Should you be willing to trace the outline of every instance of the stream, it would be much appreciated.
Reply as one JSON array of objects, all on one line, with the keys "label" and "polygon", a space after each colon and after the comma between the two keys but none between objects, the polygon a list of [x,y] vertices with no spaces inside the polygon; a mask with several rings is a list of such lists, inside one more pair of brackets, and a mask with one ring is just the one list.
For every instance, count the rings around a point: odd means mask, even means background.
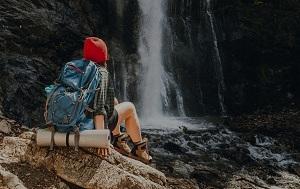
[{"label": "stream", "polygon": [[154,160],[152,165],[161,170],[170,176],[185,178],[193,178],[197,180],[199,185],[211,186],[221,188],[237,173],[239,174],[243,173],[251,177],[257,177],[267,184],[272,184],[277,185],[274,177],[278,177],[280,172],[285,171],[289,172],[293,166],[299,167],[299,161],[294,158],[294,154],[274,139],[263,135],[238,133],[232,131],[222,124],[222,119],[217,117],[185,118],[177,118],[173,117],[155,121],[151,123],[143,123],[143,132],[148,138],[150,142],[150,150]]}]

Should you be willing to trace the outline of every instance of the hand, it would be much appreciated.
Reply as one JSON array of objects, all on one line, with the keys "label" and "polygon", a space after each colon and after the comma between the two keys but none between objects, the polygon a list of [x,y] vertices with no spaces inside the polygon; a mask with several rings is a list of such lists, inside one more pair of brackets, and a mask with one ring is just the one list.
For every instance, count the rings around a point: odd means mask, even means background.
[{"label": "hand", "polygon": [[99,148],[97,152],[99,156],[108,157],[110,154],[111,156],[113,146],[111,144],[109,148]]}]

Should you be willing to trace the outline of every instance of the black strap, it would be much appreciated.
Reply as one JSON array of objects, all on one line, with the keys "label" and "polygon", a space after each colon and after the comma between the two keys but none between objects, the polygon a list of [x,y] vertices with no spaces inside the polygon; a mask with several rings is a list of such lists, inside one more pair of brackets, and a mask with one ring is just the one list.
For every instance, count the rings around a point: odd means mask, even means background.
[{"label": "black strap", "polygon": [[79,127],[76,127],[75,132],[74,138],[75,146],[75,151],[78,151],[79,147],[79,142],[80,138]]},{"label": "black strap", "polygon": [[108,129],[108,118],[107,113],[105,113],[104,118],[104,128],[107,129]]},{"label": "black strap", "polygon": [[51,137],[50,146],[50,150],[51,152],[54,148],[55,142],[54,140],[55,130],[54,126],[51,126],[50,128],[51,132]]},{"label": "black strap", "polygon": [[70,132],[67,132],[66,135],[66,146],[69,147],[69,138]]}]

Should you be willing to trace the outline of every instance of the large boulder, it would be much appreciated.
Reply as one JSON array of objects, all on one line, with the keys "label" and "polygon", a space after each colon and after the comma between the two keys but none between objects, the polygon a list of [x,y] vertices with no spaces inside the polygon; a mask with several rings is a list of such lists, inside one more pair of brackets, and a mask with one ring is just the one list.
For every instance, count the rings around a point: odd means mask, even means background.
[{"label": "large boulder", "polygon": [[153,168],[138,161],[125,157],[113,150],[112,155],[107,158],[99,158],[93,149],[78,150],[80,152],[76,152],[71,148],[55,148],[55,150],[50,153],[48,148],[42,148],[35,145],[34,138],[34,133],[30,132],[26,132],[17,137],[4,137],[3,141],[0,147],[0,163],[26,162],[35,167],[46,167],[47,169],[55,171],[56,174],[64,180],[68,182],[84,188],[140,188],[152,188],[154,189],[167,188],[167,178],[163,173]]}]

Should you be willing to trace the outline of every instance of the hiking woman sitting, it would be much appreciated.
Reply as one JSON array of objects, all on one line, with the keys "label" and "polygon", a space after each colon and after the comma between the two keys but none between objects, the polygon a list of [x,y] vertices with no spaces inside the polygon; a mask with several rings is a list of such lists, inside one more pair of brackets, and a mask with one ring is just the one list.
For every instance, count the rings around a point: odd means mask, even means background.
[{"label": "hiking woman sitting", "polygon": [[[143,139],[142,140],[140,123],[137,114],[134,104],[130,102],[126,102],[118,103],[115,97],[114,88],[113,82],[107,69],[107,65],[108,55],[107,47],[104,41],[98,38],[94,37],[89,37],[85,39],[84,46],[83,55],[84,59],[89,60],[95,62],[98,68],[101,73],[101,86],[99,86],[100,90],[99,89],[95,96],[96,109],[93,116],[94,118],[95,129],[104,129],[106,124],[112,133],[114,138],[113,145],[116,150],[125,155],[132,157],[141,161],[145,163],[149,163],[152,158],[149,154],[147,146],[147,140]],[[103,148],[98,150],[98,155],[106,156],[110,154],[110,149]],[[123,121],[125,121],[126,133],[121,133],[120,126]],[[130,149],[127,143],[128,139],[128,135],[129,136],[134,145],[133,149]]]}]

